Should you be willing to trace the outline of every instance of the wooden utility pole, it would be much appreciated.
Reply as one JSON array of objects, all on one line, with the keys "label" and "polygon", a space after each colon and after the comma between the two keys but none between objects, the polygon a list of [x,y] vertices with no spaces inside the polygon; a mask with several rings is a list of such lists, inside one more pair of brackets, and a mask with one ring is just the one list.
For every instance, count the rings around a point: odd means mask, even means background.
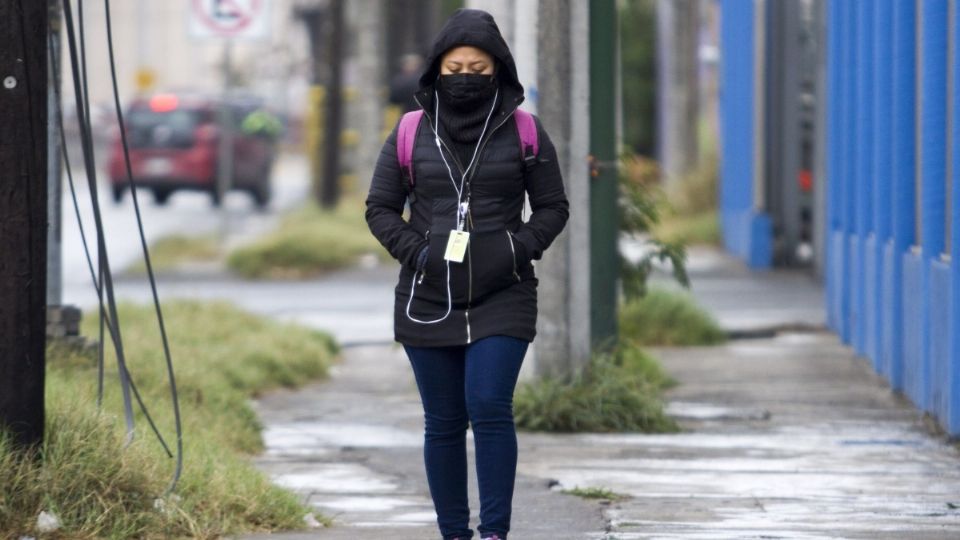
[{"label": "wooden utility pole", "polygon": [[15,444],[23,446],[38,445],[43,439],[44,407],[47,212],[47,4],[33,0],[0,0],[0,428],[11,433]]}]

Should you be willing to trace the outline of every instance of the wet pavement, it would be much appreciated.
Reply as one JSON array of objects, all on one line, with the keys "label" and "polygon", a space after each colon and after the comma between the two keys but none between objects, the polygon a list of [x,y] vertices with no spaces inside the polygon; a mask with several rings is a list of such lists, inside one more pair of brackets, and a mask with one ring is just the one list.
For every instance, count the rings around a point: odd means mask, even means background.
[{"label": "wet pavement", "polygon": [[[309,532],[254,536],[244,538],[321,538],[325,539],[438,538],[436,518],[422,466],[423,415],[413,375],[402,349],[389,346],[349,347],[327,381],[302,390],[272,393],[257,402],[257,411],[266,427],[264,434],[267,451],[256,463],[278,483],[301,493],[306,503],[335,521],[333,527]],[[516,487],[511,538],[542,540],[562,538],[584,538],[605,528],[599,505],[550,489],[550,479],[520,474]],[[473,528],[477,526],[479,506],[475,471],[471,466],[469,481]],[[473,440],[468,431],[468,462],[473,463]],[[531,453],[522,438],[520,454]],[[557,530],[573,536],[558,537]]]},{"label": "wet pavement", "polygon": [[[758,279],[721,254],[708,251],[693,255],[694,294],[731,333],[767,337],[735,340],[717,347],[652,349],[679,385],[667,393],[668,409],[682,424],[684,432],[668,435],[519,433],[520,455],[511,539],[655,539],[800,538],[960,539],[960,454],[954,446],[930,432],[914,408],[890,392],[869,366],[829,333],[816,330],[823,322],[806,316],[818,309],[822,296],[815,282],[801,274],[766,273]],[[422,413],[408,362],[399,348],[386,344],[349,347],[330,380],[300,391],[271,394],[258,403],[269,451],[257,463],[279,483],[297,490],[317,511],[335,519],[332,527],[288,534],[245,537],[303,539],[438,538],[422,465]],[[608,489],[626,498],[610,503],[585,500],[560,492],[574,487]],[[477,525],[476,479],[471,469],[472,527]],[[747,324],[751,310],[767,307],[767,315]]]}]

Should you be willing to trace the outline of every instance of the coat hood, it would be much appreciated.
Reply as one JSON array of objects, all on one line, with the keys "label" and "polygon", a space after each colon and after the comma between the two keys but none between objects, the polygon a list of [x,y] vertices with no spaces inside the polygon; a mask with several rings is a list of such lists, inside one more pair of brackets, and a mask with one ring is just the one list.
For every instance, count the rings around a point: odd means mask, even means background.
[{"label": "coat hood", "polygon": [[421,89],[432,88],[440,72],[440,61],[444,53],[453,47],[466,45],[480,48],[492,55],[497,61],[496,75],[503,89],[510,89],[522,96],[524,87],[520,84],[514,59],[493,17],[485,11],[474,9],[458,9],[448,20],[436,37],[427,64],[427,68],[420,79]]}]

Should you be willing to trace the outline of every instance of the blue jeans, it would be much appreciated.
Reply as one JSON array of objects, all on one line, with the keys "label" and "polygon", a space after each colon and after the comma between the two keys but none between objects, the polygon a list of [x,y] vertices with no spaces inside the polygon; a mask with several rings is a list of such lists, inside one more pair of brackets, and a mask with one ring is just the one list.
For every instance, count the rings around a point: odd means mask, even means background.
[{"label": "blue jeans", "polygon": [[424,458],[427,478],[443,538],[471,538],[473,533],[469,526],[469,508],[467,486],[466,430],[469,422],[473,429],[480,505],[480,524],[478,528],[482,538],[497,533],[501,539],[506,539],[510,524],[517,459],[517,441],[512,408],[513,395],[521,365],[529,343],[521,339],[505,336],[491,336],[464,346],[440,347],[405,347],[414,371],[425,414]]}]

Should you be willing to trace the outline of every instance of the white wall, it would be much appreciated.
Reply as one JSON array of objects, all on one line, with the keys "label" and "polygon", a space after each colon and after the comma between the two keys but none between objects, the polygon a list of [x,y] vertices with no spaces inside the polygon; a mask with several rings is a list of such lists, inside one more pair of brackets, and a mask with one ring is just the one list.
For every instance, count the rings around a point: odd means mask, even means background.
[{"label": "white wall", "polygon": [[[222,86],[221,67],[223,46],[221,42],[193,39],[187,33],[188,0],[159,1],[151,0],[118,0],[111,3],[114,46],[121,99],[125,102],[136,94],[136,74],[139,67],[149,68],[156,73],[156,89],[192,89],[217,92]],[[306,98],[306,88],[309,77],[309,52],[303,24],[293,19],[291,14],[292,0],[271,0],[271,36],[260,42],[236,43],[233,50],[233,64],[254,91],[266,98],[271,105],[285,110],[301,108]],[[112,97],[103,2],[84,3],[87,46],[88,78],[91,106],[104,105],[112,108]],[[72,106],[73,96],[69,59],[65,49],[61,60],[65,103]]]}]

